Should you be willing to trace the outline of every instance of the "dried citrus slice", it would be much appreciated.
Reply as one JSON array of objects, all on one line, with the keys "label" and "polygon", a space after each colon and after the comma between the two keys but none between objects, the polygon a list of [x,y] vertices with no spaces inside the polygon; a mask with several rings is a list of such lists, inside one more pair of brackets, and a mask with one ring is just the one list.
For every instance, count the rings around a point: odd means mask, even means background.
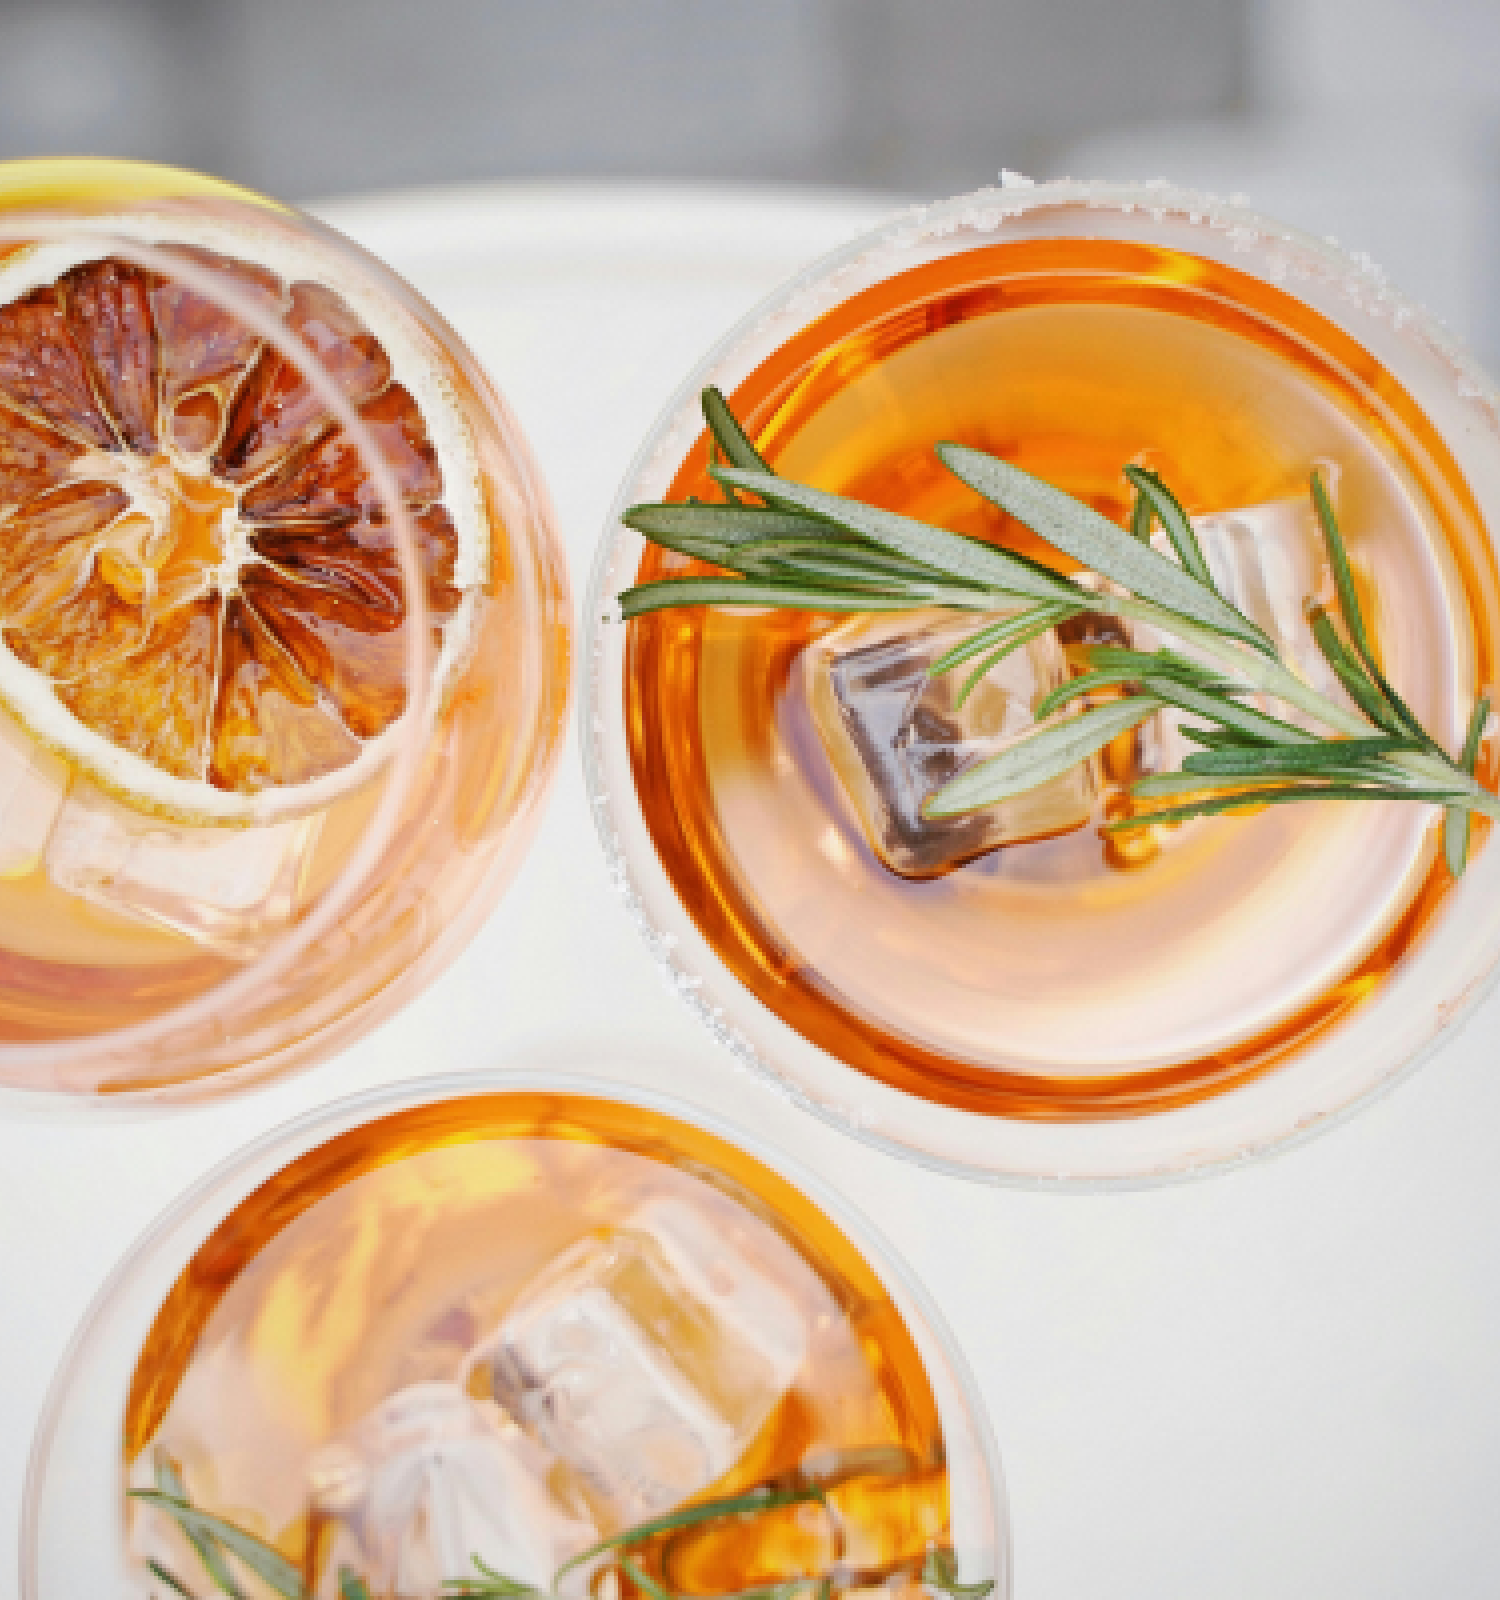
[{"label": "dried citrus slice", "polygon": [[[406,715],[409,606],[390,518],[360,452],[298,368],[238,317],[185,282],[77,237],[30,246],[0,263],[0,702],[37,738],[136,808],[193,822],[251,823],[314,808],[361,780],[384,758]],[[218,278],[285,326],[356,410],[394,477],[416,536],[433,639],[437,694],[464,658],[491,560],[475,444],[451,381],[400,307],[364,282],[324,244],[219,219],[98,218],[98,237],[137,238]]]}]

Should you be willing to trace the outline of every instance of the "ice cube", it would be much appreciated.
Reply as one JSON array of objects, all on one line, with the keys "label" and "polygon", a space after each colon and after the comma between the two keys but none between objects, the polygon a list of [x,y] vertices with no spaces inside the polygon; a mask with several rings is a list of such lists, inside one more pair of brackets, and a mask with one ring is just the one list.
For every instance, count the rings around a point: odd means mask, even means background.
[{"label": "ice cube", "polygon": [[525,1288],[496,1331],[469,1360],[488,1369],[498,1402],[575,1471],[603,1526],[617,1529],[665,1512],[716,1480],[735,1464],[794,1381],[806,1353],[806,1329],[792,1299],[707,1217],[683,1201],[664,1197],[635,1210],[620,1226],[579,1241]]},{"label": "ice cube", "polygon": [[598,1538],[594,1525],[562,1504],[548,1484],[551,1459],[491,1402],[476,1400],[455,1383],[432,1381],[413,1385],[389,1398],[346,1437],[320,1449],[307,1463],[308,1488],[315,1508],[335,1525],[329,1570],[345,1563],[365,1578],[372,1594],[397,1594],[404,1600],[437,1600],[446,1584],[477,1577],[476,1557],[509,1578],[547,1591],[559,1566]]},{"label": "ice cube", "polygon": [[67,790],[71,770],[66,763],[32,739],[6,717],[0,715],[0,878],[22,877],[40,866]]},{"label": "ice cube", "polygon": [[1304,611],[1304,601],[1325,591],[1328,579],[1326,550],[1310,496],[1302,495],[1191,519],[1211,575],[1224,597],[1259,626],[1279,645],[1283,658],[1319,693],[1338,693],[1337,679],[1316,645]]},{"label": "ice cube", "polygon": [[[1330,583],[1325,546],[1310,497],[1297,496],[1190,519],[1215,584],[1226,599],[1277,642],[1282,657],[1315,691],[1342,699],[1337,679],[1318,649],[1305,616],[1304,601],[1324,595]],[[1150,652],[1177,643],[1157,628],[1096,613],[1086,613],[1060,626],[1059,634],[1078,671],[1083,669],[1076,648],[1089,645],[1117,646]],[[1121,782],[1142,773],[1172,771],[1198,746],[1181,733],[1182,713],[1167,710],[1137,729],[1135,772],[1110,774]],[[1292,723],[1307,723],[1307,716],[1282,702],[1260,697],[1251,703]],[[1077,581],[1118,594],[1118,586],[1084,573]],[[1156,529],[1151,543],[1164,554],[1174,554],[1164,531]]]},{"label": "ice cube", "polygon": [[836,627],[803,653],[804,687],[825,749],[871,846],[887,866],[904,877],[932,877],[1000,846],[1070,832],[1090,820],[1095,798],[1094,774],[1087,765],[994,807],[965,816],[932,821],[921,814],[924,802],[947,781],[1010,744],[1033,727],[1033,709],[1041,697],[1068,677],[1068,663],[1056,634],[1051,631],[1006,656],[986,674],[961,708],[955,701],[976,663],[969,662],[941,675],[929,676],[930,665],[987,621],[972,614],[927,611],[856,619]]},{"label": "ice cube", "polygon": [[[1160,712],[1123,736],[1093,762],[1099,782],[1126,785],[1143,775],[1178,770],[1184,757],[1198,747],[1181,732],[1182,714],[1174,710]],[[1090,669],[1086,649],[1096,646],[1151,652],[1175,643],[1155,628],[1100,612],[1085,612],[1059,625],[1057,634],[1075,676]],[[1075,581],[1092,590],[1119,595],[1126,593],[1118,584],[1087,572],[1075,575]],[[1071,702],[1073,709],[1102,702],[1112,691],[1108,690]]]},{"label": "ice cube", "polygon": [[56,886],[111,911],[181,933],[222,954],[241,959],[255,953],[269,933],[286,924],[295,912],[322,816],[251,828],[181,826],[129,810],[92,785],[78,781],[63,806],[46,848],[45,865]]}]

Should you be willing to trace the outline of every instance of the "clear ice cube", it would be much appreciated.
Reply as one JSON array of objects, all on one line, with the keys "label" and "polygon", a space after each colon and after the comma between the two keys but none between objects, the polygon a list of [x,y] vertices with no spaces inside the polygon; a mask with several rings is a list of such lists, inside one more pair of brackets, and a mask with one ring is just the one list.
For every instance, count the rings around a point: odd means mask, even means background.
[{"label": "clear ice cube", "polygon": [[40,866],[67,791],[70,771],[66,763],[25,734],[7,718],[0,715],[0,878],[22,877]]},{"label": "clear ice cube", "polygon": [[621,1226],[579,1241],[525,1288],[496,1331],[469,1360],[488,1369],[496,1400],[573,1470],[603,1526],[615,1529],[666,1512],[722,1476],[738,1460],[793,1382],[805,1358],[807,1329],[793,1300],[705,1216],[681,1200],[662,1197],[633,1212]]},{"label": "clear ice cube", "polygon": [[[1309,496],[1297,496],[1190,519],[1215,584],[1226,599],[1276,641],[1282,657],[1312,688],[1337,700],[1344,698],[1335,675],[1318,649],[1304,613],[1306,599],[1327,596],[1330,580],[1324,541]],[[1151,652],[1175,642],[1154,627],[1094,613],[1073,619],[1058,630],[1066,647],[1102,643]],[[1176,770],[1197,745],[1182,734],[1183,714],[1167,710],[1143,724],[1136,734],[1136,770],[1142,773]],[[1308,721],[1304,714],[1283,703],[1262,698],[1255,702],[1272,714],[1297,724]],[[1157,528],[1151,543],[1164,554],[1173,555],[1166,533]],[[1116,587],[1085,574],[1083,580],[1111,590]]]},{"label": "clear ice cube", "polygon": [[961,708],[955,704],[974,662],[929,677],[930,665],[985,623],[977,615],[930,611],[854,619],[831,630],[803,654],[804,687],[826,752],[872,847],[887,866],[904,877],[934,876],[998,847],[1072,831],[1089,821],[1095,801],[1093,769],[1082,766],[1037,789],[980,812],[936,821],[922,815],[922,804],[946,782],[1009,745],[1033,727],[1033,709],[1042,696],[1068,678],[1069,666],[1058,636],[1051,631],[1004,657],[982,679]]},{"label": "clear ice cube", "polygon": [[267,935],[287,923],[294,915],[321,822],[320,816],[251,828],[194,828],[173,824],[123,807],[93,785],[76,781],[52,827],[45,855],[45,867],[57,887],[116,913],[175,931],[232,958],[244,958],[258,951]]},{"label": "clear ice cube", "polygon": [[401,1600],[438,1600],[447,1583],[476,1578],[475,1557],[506,1576],[547,1591],[559,1565],[597,1540],[595,1525],[561,1503],[548,1482],[552,1460],[491,1402],[476,1400],[456,1383],[434,1381],[413,1385],[388,1399],[346,1437],[319,1450],[307,1464],[308,1487],[314,1506],[335,1525],[329,1571],[345,1564],[365,1577],[372,1594],[401,1596]]},{"label": "clear ice cube", "polygon": [[[1046,692],[1083,668],[1077,646],[1099,643],[1151,651],[1173,642],[1155,629],[1097,613],[1084,614],[1012,653],[990,670],[961,709],[954,704],[973,663],[930,678],[928,666],[982,623],[972,616],[932,611],[853,619],[826,634],[804,654],[805,689],[823,745],[872,847],[888,867],[905,877],[932,877],[1002,846],[1069,832],[1090,821],[1102,782],[1125,783],[1142,773],[1175,770],[1194,746],[1182,732],[1182,714],[1163,711],[1101,756],[1036,790],[967,816],[931,821],[922,815],[923,803],[948,780],[1001,750],[1032,728],[1032,709]],[[1301,495],[1191,519],[1214,581],[1226,598],[1276,641],[1284,658],[1312,688],[1338,698],[1341,692],[1305,621],[1304,601],[1328,590],[1326,551],[1311,499]],[[1277,701],[1265,709],[1295,723],[1301,715]],[[1166,534],[1153,533],[1155,547],[1170,554]],[[1086,574],[1082,581],[1107,590],[1115,586]]]},{"label": "clear ice cube", "polygon": [[1339,694],[1337,680],[1316,645],[1304,614],[1304,601],[1324,593],[1329,582],[1326,550],[1310,496],[1302,495],[1240,509],[1194,517],[1192,521],[1211,574],[1222,594],[1278,643],[1284,659],[1318,692]]}]

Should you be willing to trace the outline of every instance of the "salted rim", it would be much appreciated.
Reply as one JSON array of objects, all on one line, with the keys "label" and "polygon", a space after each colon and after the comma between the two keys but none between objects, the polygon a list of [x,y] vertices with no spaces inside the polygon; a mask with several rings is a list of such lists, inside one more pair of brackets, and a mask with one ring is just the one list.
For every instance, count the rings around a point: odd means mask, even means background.
[{"label": "salted rim", "polygon": [[[443,642],[432,669],[431,697],[438,705],[469,654],[480,590],[490,569],[490,541],[478,452],[455,387],[422,347],[402,309],[316,240],[232,220],[136,213],[91,216],[84,232],[24,246],[0,267],[0,305],[8,305],[34,289],[52,286],[69,269],[113,255],[115,241],[137,240],[148,246],[197,246],[275,272],[287,286],[310,279],[340,294],[380,344],[391,365],[391,379],[412,394],[438,460],[443,486],[440,498],[459,534],[453,586],[462,594],[458,608],[440,627]],[[256,825],[317,811],[368,779],[401,740],[411,705],[363,747],[354,761],[312,780],[243,794],[216,788],[205,780],[179,778],[85,725],[58,697],[51,677],[19,660],[0,640],[0,701],[26,732],[133,809],[170,820]]]},{"label": "salted rim", "polygon": [[[1337,1056],[1319,1093],[1288,1109],[1272,1103],[1281,1071],[1189,1107],[1138,1117],[1074,1124],[1039,1123],[966,1112],[882,1084],[796,1034],[734,977],[697,930],[655,856],[634,860],[626,843],[638,798],[631,784],[616,786],[608,775],[611,707],[606,702],[616,582],[626,536],[618,517],[640,483],[673,470],[703,430],[695,399],[705,382],[737,382],[761,340],[801,327],[923,249],[957,249],[1036,213],[1065,208],[1193,224],[1233,253],[1264,250],[1269,282],[1305,282],[1408,342],[1441,370],[1451,395],[1500,433],[1500,391],[1459,340],[1418,304],[1398,292],[1372,258],[1255,212],[1244,194],[1226,199],[1159,179],[1034,181],[1006,170],[1000,185],[902,209],[790,275],[711,345],[653,419],[623,478],[602,530],[586,593],[585,685],[577,713],[588,795],[609,878],[663,980],[744,1072],[768,1089],[860,1142],[943,1174],[1022,1188],[1089,1190],[1135,1189],[1214,1175],[1299,1145],[1335,1127],[1400,1082],[1467,1021],[1500,979],[1500,911],[1452,942],[1463,970],[1410,1015],[1380,1011],[1390,1036],[1380,1060],[1351,1058],[1370,1041],[1368,1029]],[[1500,856],[1471,865],[1462,892],[1465,907],[1479,908],[1484,887],[1500,881]]]}]

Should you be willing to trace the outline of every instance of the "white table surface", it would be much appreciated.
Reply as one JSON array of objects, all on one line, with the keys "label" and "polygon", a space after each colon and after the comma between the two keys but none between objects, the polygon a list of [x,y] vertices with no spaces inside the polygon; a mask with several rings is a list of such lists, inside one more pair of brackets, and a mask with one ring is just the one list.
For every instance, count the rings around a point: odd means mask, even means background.
[{"label": "white table surface", "polygon": [[[1492,1000],[1442,1058],[1335,1135],[1238,1175],[1114,1197],[1021,1193],[940,1178],[864,1148],[791,1108],[739,1073],[663,987],[604,879],[572,739],[534,850],[493,918],[453,968],[399,1018],[321,1069],[225,1105],[128,1123],[21,1121],[0,1109],[0,1597],[14,1593],[20,1496],[32,1429],[60,1352],[103,1278],[153,1216],[202,1172],[254,1135],[333,1097],[414,1074],[508,1065],[573,1069],[667,1091],[758,1131],[847,1193],[915,1265],[950,1321],[987,1397],[1012,1495],[1017,1600],[1462,1597],[1500,1594],[1500,999]],[[518,411],[553,487],[578,594],[613,490],[654,414],[707,344],[790,270],[876,219],[887,208],[866,198],[755,190],[504,185],[329,204],[324,213],[412,278],[467,337]]]}]

